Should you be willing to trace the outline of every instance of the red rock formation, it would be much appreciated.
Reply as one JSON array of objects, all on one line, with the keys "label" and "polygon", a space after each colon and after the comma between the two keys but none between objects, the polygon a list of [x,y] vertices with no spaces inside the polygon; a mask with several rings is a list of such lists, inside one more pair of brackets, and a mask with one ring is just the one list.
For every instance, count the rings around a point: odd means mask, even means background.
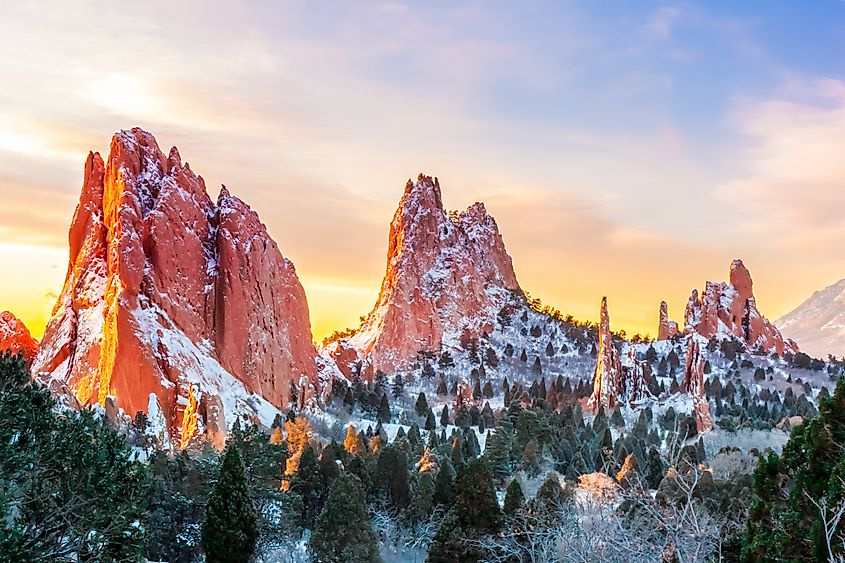
[{"label": "red rock formation", "polygon": [[38,343],[31,335],[27,327],[9,311],[4,311],[0,313],[0,353],[8,350],[15,354],[23,352],[24,357],[27,361],[31,361],[34,357],[38,349]]},{"label": "red rock formation", "polygon": [[782,355],[786,352],[796,353],[799,347],[791,340],[785,339],[777,328],[758,312],[752,289],[753,283],[749,272],[740,259],[731,263],[730,282],[707,282],[703,293],[700,298],[697,290],[693,290],[685,311],[685,327],[683,331],[687,334],[696,333],[708,339],[713,338],[720,339],[735,338],[741,341],[751,350],[761,350]]},{"label": "red rock formation", "polygon": [[704,371],[705,361],[699,344],[695,337],[689,337],[685,366],[683,388],[692,398],[694,415],[698,432],[712,430],[713,424],[709,409],[709,404],[704,392]]},{"label": "red rock formation", "polygon": [[217,397],[227,420],[250,412],[271,423],[276,408],[287,407],[291,385],[304,374],[316,386],[316,367],[305,295],[290,261],[283,257],[254,212],[223,188],[216,203],[208,197],[203,179],[183,163],[175,147],[165,156],[151,134],[137,128],[114,135],[107,164],[95,153],[88,155],[82,192],[69,232],[70,256],[67,276],[32,372],[69,389],[81,404],[103,403],[112,394],[126,412],[147,411],[154,393],[173,433],[183,445],[202,424],[197,411],[207,393]]},{"label": "red rock formation", "polygon": [[628,352],[627,365],[622,365],[622,375],[619,393],[621,402],[632,404],[642,403],[645,400],[652,396],[648,388],[650,374],[649,362],[638,360],[636,356],[636,348],[630,345]]},{"label": "red rock formation", "polygon": [[390,226],[386,271],[377,302],[357,333],[346,341],[332,344],[332,356],[338,359],[340,369],[349,375],[350,367],[360,357],[373,368],[389,372],[412,361],[420,351],[438,352],[443,345],[456,346],[461,334],[467,332],[477,338],[481,332],[492,330],[496,314],[510,295],[509,290],[520,290],[512,265],[494,219],[486,211],[483,203],[475,203],[462,213],[448,212],[443,209],[439,181],[420,174],[416,182],[408,181],[402,198]]},{"label": "red rock formation", "polygon": [[601,312],[598,337],[597,361],[593,379],[593,392],[588,402],[589,406],[595,410],[602,406],[606,409],[616,407],[620,393],[622,368],[618,352],[613,344],[607,305],[607,299],[603,296],[601,304]]},{"label": "red rock formation", "polygon": [[668,318],[668,305],[665,301],[661,301],[660,305],[659,314],[658,340],[666,340],[675,336],[678,332],[678,326],[677,322],[673,321]]}]

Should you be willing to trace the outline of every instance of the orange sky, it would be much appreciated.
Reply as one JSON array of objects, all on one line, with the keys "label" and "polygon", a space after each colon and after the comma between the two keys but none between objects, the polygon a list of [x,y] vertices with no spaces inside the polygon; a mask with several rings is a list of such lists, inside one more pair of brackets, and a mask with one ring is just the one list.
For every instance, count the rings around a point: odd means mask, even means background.
[{"label": "orange sky", "polygon": [[[33,1],[9,5],[0,24],[0,57],[0,100],[0,308],[14,311],[39,336],[63,282],[66,265],[66,233],[79,192],[86,152],[107,149],[112,131],[138,125],[154,133],[164,149],[174,144],[215,194],[221,182],[257,210],[284,253],[294,261],[309,298],[315,338],[356,323],[373,305],[384,269],[388,225],[407,179],[421,172],[439,176],[447,208],[463,208],[480,199],[497,219],[523,288],[566,313],[595,320],[602,295],[607,295],[614,329],[654,334],[659,300],[667,299],[672,317],[680,320],[690,290],[709,280],[724,280],[731,260],[740,256],[753,274],[760,311],[773,319],[789,311],[812,292],[845,276],[845,185],[845,72],[832,15],[759,10],[708,4],[628,5],[611,14],[592,5],[537,2],[518,10],[498,5],[379,1],[318,7],[300,3],[148,2],[144,11],[122,10],[103,0],[83,0],[64,12]],[[820,40],[789,43],[808,34]],[[827,7],[845,16],[845,4]]]}]

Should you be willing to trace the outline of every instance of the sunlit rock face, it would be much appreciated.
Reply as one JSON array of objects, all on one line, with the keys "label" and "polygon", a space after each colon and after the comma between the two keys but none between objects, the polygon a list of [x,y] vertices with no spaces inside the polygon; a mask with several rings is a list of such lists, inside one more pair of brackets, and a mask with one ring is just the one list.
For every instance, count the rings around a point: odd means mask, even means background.
[{"label": "sunlit rock face", "polygon": [[176,147],[164,155],[151,134],[137,128],[114,135],[107,163],[96,152],[88,155],[81,195],[69,232],[70,259],[66,280],[33,366],[33,373],[55,386],[69,390],[82,405],[101,403],[111,394],[125,412],[147,411],[153,393],[177,443],[184,443],[202,429],[212,405],[218,431],[222,415],[231,423],[241,413],[271,424],[276,409],[288,406],[293,383],[303,377],[316,387],[316,368],[306,298],[291,262],[284,258],[254,211],[223,188],[217,201],[210,200],[203,180],[182,162]]},{"label": "sunlit rock face", "polygon": [[622,389],[621,380],[623,372],[618,352],[613,344],[606,297],[602,297],[598,338],[597,361],[593,379],[593,392],[588,403],[596,411],[600,405],[606,409],[616,407]]},{"label": "sunlit rock face", "polygon": [[730,282],[707,282],[704,290],[699,297],[698,290],[693,290],[685,310],[685,334],[696,333],[708,339],[715,338],[719,340],[735,338],[742,342],[751,350],[757,349],[782,355],[786,352],[794,353],[798,351],[797,345],[791,340],[784,338],[779,330],[758,311],[753,293],[753,283],[749,272],[741,260],[734,260],[730,267]]},{"label": "sunlit rock face", "polygon": [[38,348],[38,343],[31,335],[27,327],[9,311],[4,311],[0,313],[0,353],[10,351],[15,354],[22,352],[26,361],[31,361],[34,357]]},{"label": "sunlit rock face", "polygon": [[670,339],[678,333],[678,326],[677,322],[670,320],[668,316],[668,305],[666,301],[661,301],[659,311],[659,323],[657,340],[663,340]]},{"label": "sunlit rock face", "polygon": [[519,290],[511,259],[506,250],[495,220],[486,211],[483,203],[475,203],[463,212],[444,211],[438,179],[420,175],[415,183],[409,180],[390,226],[386,271],[377,302],[357,333],[349,339],[331,344],[330,352],[348,377],[351,365],[361,360],[372,369],[388,372],[407,364],[421,351],[439,352],[443,346],[456,344],[462,337],[477,337],[483,332],[492,330],[497,313],[510,296],[510,290]]}]

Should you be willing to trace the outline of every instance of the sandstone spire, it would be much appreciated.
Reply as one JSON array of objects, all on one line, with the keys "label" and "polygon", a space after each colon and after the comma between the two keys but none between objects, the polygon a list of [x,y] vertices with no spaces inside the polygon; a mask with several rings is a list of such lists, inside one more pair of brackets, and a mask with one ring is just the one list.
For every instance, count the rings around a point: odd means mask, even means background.
[{"label": "sandstone spire", "polygon": [[668,316],[668,305],[666,301],[661,301],[659,311],[659,323],[657,340],[666,340],[675,336],[678,332],[678,326],[677,322],[670,320]]},{"label": "sandstone spire", "polygon": [[495,317],[502,305],[519,287],[510,257],[507,253],[495,220],[487,213],[483,203],[475,203],[463,212],[446,212],[443,207],[440,186],[437,179],[420,174],[416,181],[409,180],[390,226],[386,270],[377,302],[355,335],[346,341],[333,343],[329,349],[340,369],[348,376],[352,365],[361,360],[368,364],[371,370],[378,369],[388,372],[413,360],[420,351],[439,352],[442,346],[457,345],[461,334],[477,337],[483,332],[492,330]]},{"label": "sandstone spire", "polygon": [[753,293],[753,284],[749,271],[738,258],[731,263],[729,282],[706,282],[705,288],[700,297],[697,290],[693,289],[685,311],[685,322],[684,333],[689,334],[695,333],[708,339],[713,338],[719,339],[736,338],[746,345],[750,350],[761,350],[765,352],[775,352],[781,356],[786,352],[796,353],[799,347],[792,341],[784,338],[778,329],[759,313]]},{"label": "sandstone spire", "polygon": [[704,370],[705,362],[697,337],[691,336],[688,340],[683,386],[684,390],[691,395],[693,403],[693,411],[696,422],[697,430],[701,432],[712,429],[713,425],[709,410],[709,404],[704,392]]},{"label": "sandstone spire", "polygon": [[137,128],[114,134],[107,163],[96,152],[88,155],[80,198],[69,232],[70,255],[66,280],[33,367],[33,374],[72,393],[81,405],[104,403],[107,396],[114,396],[118,406],[130,415],[154,405],[180,444],[204,427],[212,406],[218,429],[242,414],[270,425],[277,408],[287,408],[292,381],[297,383],[303,374],[316,386],[316,367],[305,295],[290,261],[284,258],[253,210],[223,189],[216,204],[208,196],[204,182],[182,160],[175,147],[165,156],[152,135]]},{"label": "sandstone spire", "polygon": [[601,304],[601,310],[598,337],[597,361],[593,379],[593,392],[588,403],[592,408],[597,410],[600,405],[607,409],[616,406],[620,392],[620,381],[622,369],[618,353],[613,343],[607,306],[607,299],[603,296]]}]

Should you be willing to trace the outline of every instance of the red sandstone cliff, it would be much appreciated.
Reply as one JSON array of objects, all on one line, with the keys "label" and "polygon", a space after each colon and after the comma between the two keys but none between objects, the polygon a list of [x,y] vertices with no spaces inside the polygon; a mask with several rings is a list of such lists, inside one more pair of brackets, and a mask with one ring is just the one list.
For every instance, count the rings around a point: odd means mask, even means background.
[{"label": "red sandstone cliff", "polygon": [[287,408],[293,385],[316,387],[316,367],[306,298],[291,262],[284,258],[254,211],[223,188],[216,203],[209,198],[204,183],[181,159],[175,147],[165,156],[152,135],[137,128],[114,135],[107,163],[96,153],[88,154],[81,196],[69,230],[70,255],[66,280],[33,367],[33,374],[74,395],[80,404],[105,403],[106,396],[116,396],[118,406],[130,414],[148,409],[151,393],[157,397],[163,415],[182,444],[206,427],[212,409],[216,426],[241,414],[270,424],[277,408]]},{"label": "red sandstone cliff", "polygon": [[700,297],[697,290],[693,290],[685,311],[685,334],[696,333],[706,338],[716,338],[720,340],[728,338],[735,338],[741,341],[751,350],[757,349],[782,355],[786,352],[798,352],[798,346],[791,340],[784,338],[779,330],[758,311],[753,293],[753,283],[749,272],[741,260],[734,260],[730,267],[730,282],[707,282],[705,288]]},{"label": "red sandstone cliff", "polygon": [[0,353],[8,350],[15,354],[23,352],[25,358],[29,361],[33,359],[38,348],[38,343],[31,335],[27,327],[9,311],[4,311],[0,313]]},{"label": "red sandstone cliff", "polygon": [[440,352],[442,345],[455,345],[463,335],[477,336],[483,331],[490,331],[501,305],[510,297],[509,290],[519,290],[517,279],[494,218],[487,213],[482,203],[475,203],[465,211],[448,213],[444,210],[438,179],[420,175],[415,183],[409,180],[390,226],[386,271],[377,302],[356,334],[347,340],[333,343],[328,348],[341,370],[349,377],[350,366],[362,359],[371,368],[388,372],[413,360],[419,351]]}]

